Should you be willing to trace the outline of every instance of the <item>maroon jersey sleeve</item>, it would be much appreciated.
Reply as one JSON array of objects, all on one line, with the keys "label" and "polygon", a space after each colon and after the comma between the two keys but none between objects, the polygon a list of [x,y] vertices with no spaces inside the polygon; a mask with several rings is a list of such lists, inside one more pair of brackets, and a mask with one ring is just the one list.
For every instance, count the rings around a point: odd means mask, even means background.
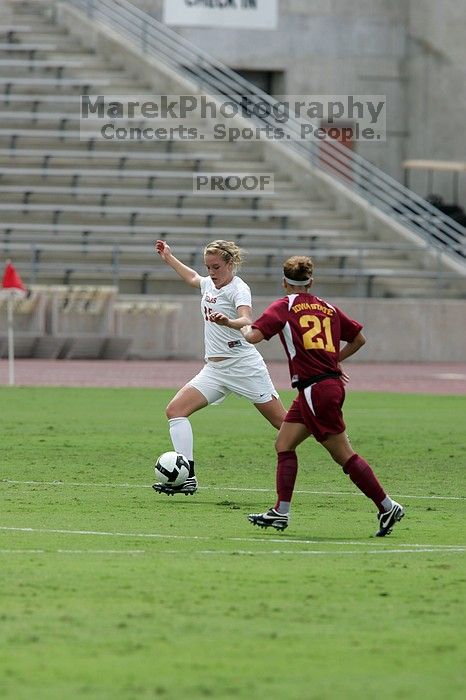
[{"label": "maroon jersey sleeve", "polygon": [[340,321],[340,332],[341,330],[340,339],[343,341],[348,342],[352,342],[354,339],[362,329],[363,325],[349,317],[338,308],[336,308]]},{"label": "maroon jersey sleeve", "polygon": [[286,321],[287,299],[279,299],[270,304],[259,318],[251,324],[253,328],[257,328],[262,334],[266,340],[268,340],[281,331]]}]

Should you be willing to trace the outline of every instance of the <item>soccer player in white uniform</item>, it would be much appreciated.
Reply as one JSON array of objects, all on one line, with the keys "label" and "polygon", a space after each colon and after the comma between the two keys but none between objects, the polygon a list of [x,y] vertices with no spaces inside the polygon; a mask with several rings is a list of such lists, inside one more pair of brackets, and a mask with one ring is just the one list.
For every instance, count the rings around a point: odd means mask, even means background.
[{"label": "soccer player in white uniform", "polygon": [[221,240],[212,241],[204,248],[204,260],[208,276],[202,276],[176,258],[165,241],[159,239],[154,246],[164,262],[171,267],[190,286],[199,288],[201,293],[201,313],[204,320],[205,365],[199,373],[178,391],[167,407],[166,412],[173,449],[187,457],[190,463],[190,472],[187,481],[179,487],[156,483],[153,487],[157,492],[171,495],[175,493],[194,494],[198,485],[194,470],[193,435],[189,416],[196,411],[212,403],[220,403],[231,393],[247,398],[273,426],[279,429],[286,412],[270,377],[263,358],[255,347],[246,342],[239,329],[252,323],[252,308],[251,293],[247,284],[234,273],[241,262],[241,250],[234,242]]}]

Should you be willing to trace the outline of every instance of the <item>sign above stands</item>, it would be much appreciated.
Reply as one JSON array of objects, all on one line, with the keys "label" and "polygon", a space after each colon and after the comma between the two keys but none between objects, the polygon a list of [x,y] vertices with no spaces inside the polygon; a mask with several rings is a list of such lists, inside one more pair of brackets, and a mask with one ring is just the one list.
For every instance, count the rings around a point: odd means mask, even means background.
[{"label": "sign above stands", "polygon": [[164,8],[163,21],[168,25],[207,27],[238,28],[251,29],[274,30],[278,25],[278,0],[164,0]]}]

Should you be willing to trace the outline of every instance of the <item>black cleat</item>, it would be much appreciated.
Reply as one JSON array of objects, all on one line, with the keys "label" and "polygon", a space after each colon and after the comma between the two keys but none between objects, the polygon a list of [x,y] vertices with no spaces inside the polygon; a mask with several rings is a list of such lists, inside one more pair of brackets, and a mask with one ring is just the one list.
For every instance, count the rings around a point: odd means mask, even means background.
[{"label": "black cleat", "polygon": [[279,514],[274,508],[270,508],[267,512],[259,514],[249,514],[248,517],[249,522],[262,528],[272,527],[280,531],[284,530],[288,527],[289,519],[289,514]]},{"label": "black cleat", "polygon": [[196,476],[192,477],[188,477],[184,483],[178,486],[169,485],[169,484],[156,483],[151,486],[157,493],[161,493],[172,496],[176,494],[193,495],[197,491],[198,485]]},{"label": "black cleat", "polygon": [[379,521],[379,529],[375,536],[382,537],[389,534],[392,530],[395,523],[400,521],[404,516],[404,510],[401,505],[394,501],[394,504],[390,510],[386,512],[376,514]]}]

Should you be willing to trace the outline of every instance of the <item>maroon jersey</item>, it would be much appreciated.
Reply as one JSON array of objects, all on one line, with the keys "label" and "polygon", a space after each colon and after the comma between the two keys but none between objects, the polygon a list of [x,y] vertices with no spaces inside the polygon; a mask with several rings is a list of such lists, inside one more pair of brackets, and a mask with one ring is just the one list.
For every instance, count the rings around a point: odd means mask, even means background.
[{"label": "maroon jersey", "polygon": [[287,355],[292,384],[323,374],[338,372],[340,341],[352,342],[362,328],[361,324],[345,315],[340,309],[313,295],[305,293],[291,294],[273,302],[251,326],[260,330],[266,340],[278,333]]}]

